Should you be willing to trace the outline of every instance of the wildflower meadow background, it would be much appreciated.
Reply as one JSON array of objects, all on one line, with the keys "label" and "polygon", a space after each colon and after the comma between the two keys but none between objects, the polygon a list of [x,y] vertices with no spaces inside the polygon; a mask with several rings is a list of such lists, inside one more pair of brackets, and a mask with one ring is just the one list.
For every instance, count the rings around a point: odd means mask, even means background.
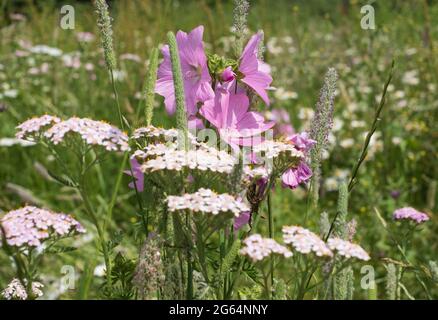
[{"label": "wildflower meadow background", "polygon": [[382,1],[218,0],[46,1],[0,0],[0,299],[438,299],[437,147],[438,129],[438,0]]}]

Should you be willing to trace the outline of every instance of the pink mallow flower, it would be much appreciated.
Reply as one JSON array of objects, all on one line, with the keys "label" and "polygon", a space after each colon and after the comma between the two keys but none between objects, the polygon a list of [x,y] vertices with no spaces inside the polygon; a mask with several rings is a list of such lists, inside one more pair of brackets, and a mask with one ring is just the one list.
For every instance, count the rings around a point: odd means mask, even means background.
[{"label": "pink mallow flower", "polygon": [[401,208],[394,211],[393,216],[394,220],[410,220],[415,222],[418,224],[429,220],[429,216],[425,213],[418,211],[415,209],[411,207],[404,207],[406,208]]},{"label": "pink mallow flower", "polygon": [[295,132],[295,131],[291,123],[289,114],[285,109],[277,108],[278,109],[273,109],[269,111],[265,112],[265,115],[268,120],[271,120],[276,122],[276,124],[273,129],[274,129],[274,137],[288,137],[292,136]]},{"label": "pink mallow flower", "polygon": [[235,233],[236,232],[239,231],[242,227],[249,223],[251,216],[251,215],[250,211],[243,211],[245,212],[241,212],[241,214],[237,217],[234,218],[233,228]]},{"label": "pink mallow flower", "polygon": [[205,102],[200,110],[200,114],[208,120],[211,124],[217,128],[222,139],[236,149],[237,145],[244,146],[252,146],[261,143],[262,140],[260,134],[274,126],[276,122],[266,122],[263,116],[256,112],[248,111],[249,107],[249,100],[247,96],[243,94],[232,94],[224,86],[217,86],[215,98]]},{"label": "pink mallow flower", "polygon": [[[214,94],[211,84],[211,78],[208,69],[206,56],[202,40],[204,30],[203,26],[198,26],[188,34],[182,31],[178,31],[176,37],[184,82],[185,100],[188,117],[196,115],[197,111],[197,103],[202,103],[213,98]],[[164,97],[166,110],[169,114],[173,114],[176,108],[171,61],[170,57],[169,46],[165,45],[162,49],[164,60],[160,65],[158,71],[158,77],[155,89],[155,92]]]},{"label": "pink mallow flower", "polygon": [[233,71],[231,67],[232,66],[229,66],[222,72],[221,77],[224,82],[228,82],[234,80],[236,75]]},{"label": "pink mallow flower", "polygon": [[132,172],[131,174],[131,170],[126,170],[125,173],[126,174],[134,178],[135,182],[133,181],[128,184],[129,188],[133,189],[137,188],[137,192],[142,192],[144,189],[144,173],[140,170],[141,166],[135,158],[131,158],[130,163],[131,161],[131,166]]},{"label": "pink mallow flower", "polygon": [[308,152],[316,143],[316,141],[312,139],[310,139],[307,132],[301,132],[303,133],[294,134],[290,137],[290,141],[294,144],[297,149],[304,152]]},{"label": "pink mallow flower", "polygon": [[238,69],[242,76],[241,81],[253,89],[264,101],[268,105],[270,104],[268,95],[266,91],[270,86],[273,80],[270,74],[270,69],[269,65],[258,59],[258,50],[260,41],[262,40],[263,34],[260,32],[254,35],[253,35],[244,49],[239,61],[239,65]]},{"label": "pink mallow flower", "polygon": [[304,161],[301,161],[298,167],[292,168],[287,169],[282,175],[281,180],[282,178],[282,186],[285,187],[292,189],[295,189],[299,184],[307,182],[311,177],[312,175],[312,171]]}]

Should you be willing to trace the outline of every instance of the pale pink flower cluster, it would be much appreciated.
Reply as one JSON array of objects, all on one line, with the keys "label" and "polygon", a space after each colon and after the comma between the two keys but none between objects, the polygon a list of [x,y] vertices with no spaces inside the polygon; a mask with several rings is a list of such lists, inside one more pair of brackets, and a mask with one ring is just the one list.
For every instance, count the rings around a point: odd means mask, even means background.
[{"label": "pale pink flower cluster", "polygon": [[22,208],[8,212],[0,221],[2,227],[4,231],[7,243],[11,246],[29,246],[33,247],[40,246],[44,240],[54,237],[65,237],[75,233],[85,233],[85,230],[80,223],[68,215],[61,213],[57,213],[31,206],[27,206]]},{"label": "pale pink flower cluster", "polygon": [[146,161],[141,168],[143,172],[162,170],[171,170],[180,171],[185,167],[202,171],[209,170],[213,172],[224,173],[231,173],[235,164],[235,159],[227,153],[213,148],[201,148],[197,150],[191,150],[187,151],[183,150],[176,150],[175,146],[165,147],[163,144],[146,149],[145,156],[151,156],[159,154],[157,157]]},{"label": "pale pink flower cluster", "polygon": [[241,213],[249,210],[249,206],[243,202],[226,193],[218,194],[209,189],[202,188],[192,194],[185,194],[182,196],[168,196],[166,200],[168,205],[169,211],[173,212],[181,210],[189,210],[195,212],[211,213],[215,216],[221,212],[232,212],[237,218]]},{"label": "pale pink flower cluster", "polygon": [[[28,295],[25,288],[21,282],[19,281],[21,280],[14,278],[2,292],[2,296],[7,300],[26,300],[28,297]],[[44,287],[43,283],[37,282],[32,282],[32,294],[36,297],[41,297],[43,294],[42,290],[40,289]],[[25,279],[25,283],[27,282]]]},{"label": "pale pink flower cluster", "polygon": [[394,211],[393,216],[394,220],[410,220],[415,222],[418,224],[429,220],[429,216],[425,213],[419,211],[411,207],[404,207],[406,208],[401,208]]},{"label": "pale pink flower cluster", "polygon": [[270,173],[269,169],[263,166],[255,166],[247,165],[243,167],[243,178],[247,180],[251,180],[259,178],[268,178]]},{"label": "pale pink flower cluster", "polygon": [[102,121],[97,121],[86,118],[81,118],[73,117],[67,120],[63,121],[57,117],[45,115],[44,116],[30,119],[17,126],[18,131],[15,136],[20,139],[31,138],[37,132],[38,132],[45,127],[52,125],[49,129],[44,132],[44,136],[56,145],[63,141],[67,133],[72,132],[79,134],[81,138],[85,140],[87,144],[103,146],[107,151],[129,151],[128,136],[117,128],[109,124]]},{"label": "pale pink flower cluster", "polygon": [[22,123],[16,128],[18,131],[15,136],[19,139],[24,139],[29,138],[33,135],[38,132],[45,127],[60,122],[61,120],[60,118],[49,115],[42,115],[44,116],[32,118]]},{"label": "pale pink flower cluster", "polygon": [[283,226],[283,239],[284,243],[289,244],[297,251],[303,254],[308,254],[312,252],[319,257],[326,256],[324,257],[329,257],[333,256],[333,254],[324,241],[323,241],[314,233],[306,229],[299,226]]},{"label": "pale pink flower cluster", "polygon": [[264,157],[268,159],[273,159],[278,157],[281,155],[287,155],[290,157],[301,159],[304,158],[304,153],[296,148],[293,144],[280,141],[276,140],[266,140],[261,143],[253,147],[253,151],[257,154],[263,154],[263,158]]},{"label": "pale pink flower cluster", "polygon": [[63,121],[57,123],[45,132],[45,136],[56,145],[63,141],[67,133],[72,132],[79,134],[83,140],[85,140],[88,145],[99,145],[104,147],[108,151],[125,151],[129,150],[128,139],[127,135],[117,128],[105,122],[92,120],[87,118],[80,118],[74,117],[67,120]]},{"label": "pale pink flower cluster", "polygon": [[293,255],[291,251],[284,246],[279,244],[273,239],[268,238],[264,238],[259,234],[254,234],[243,240],[244,246],[240,251],[241,254],[247,256],[255,262],[260,261],[274,253],[276,254],[283,255],[286,259]]},{"label": "pale pink flower cluster", "polygon": [[135,139],[139,139],[144,137],[147,138],[155,138],[164,137],[167,141],[172,141],[178,137],[178,130],[173,128],[172,129],[168,129],[160,128],[152,126],[148,126],[146,127],[142,127],[138,128],[133,132],[132,137]]},{"label": "pale pink flower cluster", "polygon": [[135,154],[141,158],[146,159],[147,157],[160,156],[171,150],[176,150],[178,145],[174,144],[168,145],[160,143],[156,143],[158,144],[151,144],[144,148],[144,149],[143,153],[139,153]]},{"label": "pale pink flower cluster", "polygon": [[[136,140],[143,138],[145,138],[148,140],[152,140],[155,142],[159,141],[168,143],[172,143],[174,148],[177,149],[178,145],[177,143],[180,136],[182,139],[182,132],[179,132],[179,130],[174,128],[169,129],[159,128],[161,127],[156,127],[152,126],[142,127],[135,129],[131,137]],[[199,146],[203,143],[198,142],[196,136],[189,132],[188,137],[192,147]]]},{"label": "pale pink flower cluster", "polygon": [[370,260],[370,256],[368,254],[361,246],[339,238],[330,238],[327,242],[328,247],[333,251],[336,251],[338,255],[342,256],[348,259],[352,257],[356,258],[360,260],[366,261]]}]

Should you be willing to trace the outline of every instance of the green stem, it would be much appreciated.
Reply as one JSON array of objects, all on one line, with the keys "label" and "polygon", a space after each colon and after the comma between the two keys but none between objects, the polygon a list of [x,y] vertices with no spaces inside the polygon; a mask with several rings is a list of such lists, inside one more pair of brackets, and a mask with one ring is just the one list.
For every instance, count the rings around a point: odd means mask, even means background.
[{"label": "green stem", "polygon": [[[273,239],[274,237],[274,225],[273,216],[271,208],[271,190],[268,190],[267,199],[268,217],[269,221],[268,225],[269,231],[269,238]],[[275,260],[274,262],[275,257],[272,253],[270,256],[270,280],[271,290],[270,295],[273,300],[274,298],[274,293],[272,290],[272,288],[274,284],[274,266]]]},{"label": "green stem", "polygon": [[393,59],[390,70],[388,78],[384,86],[379,105],[376,110],[373,122],[371,128],[366,137],[362,150],[361,154],[358,161],[353,169],[352,176],[348,185],[348,190],[350,193],[357,181],[357,177],[359,169],[366,157],[369,144],[373,135],[377,129],[378,122],[381,120],[380,117],[381,111],[382,111],[386,101],[386,96],[388,87],[392,79],[393,75],[394,65],[395,63]]},{"label": "green stem", "polygon": [[[227,293],[226,298],[229,298],[231,295],[233,290],[238,282],[243,267],[244,261],[244,259],[241,259],[237,270],[236,276],[231,283],[228,289]],[[259,218],[258,207],[254,212],[250,212],[254,220],[252,223],[251,229],[246,233],[242,236],[242,240],[244,236],[249,236],[253,230],[255,230],[259,220]],[[269,179],[268,185],[267,187],[268,193],[271,190],[275,180],[275,174],[272,174]],[[260,200],[263,202],[264,198]]]},{"label": "green stem", "polygon": [[121,165],[119,169],[117,177],[116,182],[112,195],[109,206],[108,207],[106,219],[104,220],[104,224],[103,229],[105,230],[107,225],[112,219],[113,209],[115,205],[117,198],[118,193],[120,188],[123,175],[123,171],[125,167],[129,155],[127,151],[123,157]]},{"label": "green stem", "polygon": [[85,190],[85,186],[81,182],[81,186],[78,189],[85,206],[87,212],[97,230],[99,239],[103,254],[106,270],[106,274],[107,284],[110,289],[111,287],[111,264],[107,245],[105,239],[104,232],[100,225],[96,215],[95,214],[90,201]]},{"label": "green stem", "polygon": [[[187,299],[192,301],[193,297],[193,266],[191,253],[191,249],[189,245],[187,245],[187,274],[188,272],[187,279]],[[191,230],[190,223],[190,214],[188,211],[186,214],[186,226],[188,230]],[[191,235],[186,235],[189,236]]]},{"label": "green stem", "polygon": [[88,215],[91,219],[96,228],[101,246],[105,264],[107,281],[108,288],[111,288],[111,264],[107,245],[105,239],[104,229],[101,226],[97,217],[95,213],[87,192],[86,181],[86,152],[82,152],[81,163],[81,172],[79,181],[77,189],[83,201],[86,210]]},{"label": "green stem", "polygon": [[123,132],[125,130],[124,125],[124,119],[122,115],[121,109],[119,101],[118,91],[117,90],[115,81],[114,76],[113,70],[110,70],[110,75],[113,92],[116,103],[118,114],[120,125]]}]

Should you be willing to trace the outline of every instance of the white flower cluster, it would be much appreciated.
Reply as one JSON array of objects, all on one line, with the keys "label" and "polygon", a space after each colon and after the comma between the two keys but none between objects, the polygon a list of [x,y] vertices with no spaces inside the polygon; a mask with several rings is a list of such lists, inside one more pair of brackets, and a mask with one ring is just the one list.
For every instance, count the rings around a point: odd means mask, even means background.
[{"label": "white flower cluster", "polygon": [[[25,288],[21,282],[17,279],[13,279],[8,285],[2,292],[2,297],[8,300],[26,300],[28,297],[28,295]],[[43,283],[37,282],[32,282],[32,294],[36,297],[41,297],[43,294],[42,290],[40,289],[44,287]],[[25,285],[27,281],[25,279]]]},{"label": "white flower cluster", "polygon": [[68,215],[60,213],[56,213],[43,209],[31,206],[27,206],[22,208],[8,212],[0,221],[5,234],[8,245],[17,247],[25,245],[33,247],[40,246],[42,242],[52,236],[59,237],[63,237],[67,236],[71,233],[84,233],[85,230],[80,223]]},{"label": "white flower cluster", "polygon": [[17,128],[15,128],[19,131],[16,133],[16,138],[21,139],[25,139],[38,132],[43,128],[49,125],[51,125],[55,123],[59,123],[61,120],[60,118],[48,115],[42,115],[44,116],[32,118],[24,122],[17,126]]},{"label": "white flower cluster", "polygon": [[221,212],[232,212],[237,217],[243,212],[250,210],[249,206],[239,200],[228,194],[218,194],[209,189],[202,188],[192,194],[185,194],[182,196],[168,196],[166,200],[168,204],[169,211],[173,212],[186,209],[195,212],[211,213],[215,216]]},{"label": "white flower cluster", "polygon": [[282,245],[278,243],[273,239],[268,238],[264,238],[259,234],[254,234],[243,240],[244,246],[240,251],[241,254],[247,256],[255,262],[260,261],[274,253],[282,255],[287,258],[293,255],[291,251]]},{"label": "white flower cluster", "polygon": [[129,151],[128,136],[117,128],[109,124],[102,121],[97,121],[85,118],[80,118],[74,117],[64,121],[56,117],[48,115],[43,115],[45,116],[30,119],[17,126],[18,131],[15,136],[20,139],[28,138],[45,127],[54,124],[43,135],[56,145],[62,141],[67,133],[72,132],[77,133],[85,140],[87,144],[103,146],[108,151]]},{"label": "white flower cluster", "polygon": [[232,173],[235,163],[235,159],[227,153],[223,151],[219,151],[213,148],[202,148],[195,150],[191,150],[187,151],[183,150],[177,150],[172,146],[168,147],[163,145],[157,145],[159,146],[148,147],[145,152],[147,157],[149,151],[153,155],[161,154],[155,158],[146,161],[141,168],[143,172],[162,170],[174,170],[179,171],[186,167],[203,171],[209,170],[214,172],[225,173]]},{"label": "white flower cluster", "polygon": [[[137,128],[134,132],[131,137],[137,140],[143,138],[156,141],[156,140],[168,143],[175,143],[175,149],[178,145],[177,143],[179,138],[183,136],[178,134],[180,134],[179,130],[174,128],[168,129],[161,128],[152,126],[143,127]],[[189,132],[188,133],[188,137],[192,146],[199,146],[202,144],[197,141],[196,136]]]},{"label": "white flower cluster", "polygon": [[353,257],[361,260],[366,261],[370,260],[370,257],[366,251],[360,246],[351,242],[343,240],[339,238],[330,238],[327,243],[329,248],[334,251],[337,251],[337,254],[344,257],[348,259],[349,258]]},{"label": "white flower cluster", "polygon": [[324,241],[323,241],[314,233],[306,229],[299,226],[283,226],[283,241],[287,244],[291,244],[294,249],[299,252],[303,254],[307,254],[313,252],[319,257],[324,256],[329,257],[333,256],[333,254]]},{"label": "white flower cluster", "polygon": [[170,144],[168,145],[160,143],[156,143],[158,144],[151,144],[144,148],[144,153],[143,158],[151,157],[156,156],[160,156],[164,154],[168,151],[177,149],[177,145],[175,144]]},{"label": "white flower cluster", "polygon": [[262,178],[267,179],[272,171],[270,169],[264,166],[259,166],[245,165],[243,169],[242,179],[243,183],[249,183],[255,179],[259,179]]},{"label": "white flower cluster", "polygon": [[273,159],[278,157],[283,154],[287,154],[289,157],[298,158],[304,158],[304,154],[300,151],[296,149],[296,148],[293,144],[275,140],[266,140],[261,143],[253,147],[253,151],[257,154],[263,154],[264,157],[268,159]]},{"label": "white flower cluster", "polygon": [[132,135],[132,138],[137,139],[144,138],[142,137],[149,138],[155,138],[164,137],[167,141],[172,141],[178,137],[178,130],[173,128],[171,129],[158,128],[153,126],[148,126],[146,127],[141,127],[136,129]]},{"label": "white flower cluster", "polygon": [[125,151],[129,150],[128,140],[128,136],[117,128],[107,123],[101,121],[97,121],[85,118],[78,118],[74,117],[67,120],[57,123],[48,130],[46,131],[45,136],[51,140],[55,144],[59,144],[64,138],[67,133],[72,132],[78,133],[86,142],[87,144],[104,146],[107,151]]}]

